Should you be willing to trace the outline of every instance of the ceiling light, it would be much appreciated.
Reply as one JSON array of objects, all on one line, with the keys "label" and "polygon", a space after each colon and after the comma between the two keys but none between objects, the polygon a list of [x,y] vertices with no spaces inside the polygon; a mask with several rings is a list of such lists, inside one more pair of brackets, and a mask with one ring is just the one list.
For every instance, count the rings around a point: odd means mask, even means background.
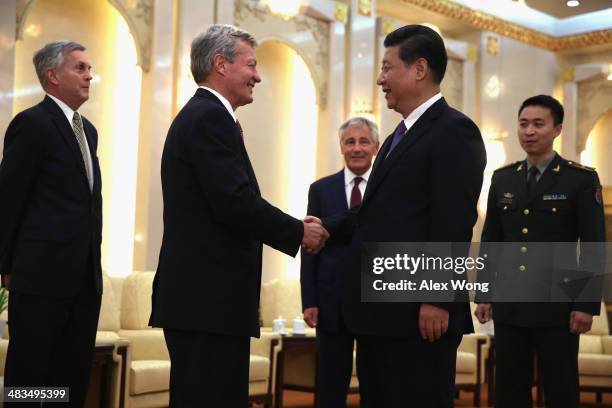
[{"label": "ceiling light", "polygon": [[570,7],[576,7],[580,5],[580,1],[578,0],[568,0],[566,3],[567,6]]}]

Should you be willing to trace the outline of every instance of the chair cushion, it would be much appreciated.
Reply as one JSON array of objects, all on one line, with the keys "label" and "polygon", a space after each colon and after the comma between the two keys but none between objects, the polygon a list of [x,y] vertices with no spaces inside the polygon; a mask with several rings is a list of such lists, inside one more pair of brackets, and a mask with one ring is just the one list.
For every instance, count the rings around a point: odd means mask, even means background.
[{"label": "chair cushion", "polygon": [[170,361],[164,360],[143,360],[139,361],[132,361],[130,371],[130,391],[131,395],[136,395],[153,392],[160,392],[169,390],[170,366]]},{"label": "chair cushion", "polygon": [[579,373],[580,375],[603,376],[612,376],[612,356],[600,354],[579,353],[578,359]]},{"label": "chair cushion", "polygon": [[122,291],[121,310],[121,328],[134,330],[147,328],[151,310],[152,283],[154,278],[154,272],[134,272],[125,278]]},{"label": "chair cushion", "polygon": [[249,382],[258,381],[263,381],[267,380],[269,376],[270,364],[269,359],[261,356],[250,354],[249,377]]},{"label": "chair cushion", "polygon": [[460,351],[457,352],[456,367],[456,373],[472,373],[476,371],[476,357],[474,354]]},{"label": "chair cushion", "polygon": [[584,335],[580,335],[579,342],[579,353],[583,353],[602,354],[603,352],[601,337],[602,336],[596,335],[582,334]]},{"label": "chair cushion", "polygon": [[97,331],[118,331],[120,328],[120,299],[116,295],[110,277],[103,272],[103,290]]},{"label": "chair cushion", "polygon": [[112,331],[97,331],[96,336],[96,341],[95,339],[96,344],[113,343],[115,343],[120,338],[118,334],[116,332]]}]

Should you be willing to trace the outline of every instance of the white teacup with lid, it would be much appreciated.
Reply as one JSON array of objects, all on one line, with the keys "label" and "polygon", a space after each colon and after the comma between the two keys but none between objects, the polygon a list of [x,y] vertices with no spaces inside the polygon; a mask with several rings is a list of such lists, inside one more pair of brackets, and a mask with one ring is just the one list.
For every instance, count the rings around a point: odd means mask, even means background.
[{"label": "white teacup with lid", "polygon": [[273,320],[272,325],[272,331],[276,333],[284,333],[285,329],[285,325],[286,321],[283,317],[279,315],[279,317]]},{"label": "white teacup with lid", "polygon": [[305,334],[306,332],[306,325],[304,320],[300,317],[297,317],[293,319],[293,333],[296,334]]}]

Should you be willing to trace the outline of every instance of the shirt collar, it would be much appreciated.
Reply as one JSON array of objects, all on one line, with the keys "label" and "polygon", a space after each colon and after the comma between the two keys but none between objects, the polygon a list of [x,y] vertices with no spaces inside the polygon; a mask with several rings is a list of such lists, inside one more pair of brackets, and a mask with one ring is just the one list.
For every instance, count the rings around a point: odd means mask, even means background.
[{"label": "shirt collar", "polygon": [[51,98],[59,107],[62,111],[66,117],[70,125],[72,126],[73,119],[75,111],[71,109],[68,105],[58,98],[52,95],[48,94],[46,95]]},{"label": "shirt collar", "polygon": [[218,92],[213,89],[206,86],[198,86],[210,92],[220,100],[230,114],[236,123],[237,119],[231,106],[230,102],[222,95]]},{"label": "shirt collar", "polygon": [[[346,165],[344,168],[344,176],[345,186],[347,186],[351,183],[352,183],[355,177],[358,177],[355,173],[350,170]],[[367,184],[372,169],[371,165],[370,168],[360,176]]]},{"label": "shirt collar", "polygon": [[433,96],[426,101],[411,112],[404,120],[407,129],[409,129],[420,117],[423,113],[437,101],[442,98],[442,94],[439,92]]},{"label": "shirt collar", "polygon": [[[550,157],[534,166],[538,168],[540,174],[543,174],[546,169],[548,166],[550,164],[557,154],[554,150]],[[527,159],[526,161],[527,165],[527,170],[528,170],[535,165],[534,164],[530,163]]]}]

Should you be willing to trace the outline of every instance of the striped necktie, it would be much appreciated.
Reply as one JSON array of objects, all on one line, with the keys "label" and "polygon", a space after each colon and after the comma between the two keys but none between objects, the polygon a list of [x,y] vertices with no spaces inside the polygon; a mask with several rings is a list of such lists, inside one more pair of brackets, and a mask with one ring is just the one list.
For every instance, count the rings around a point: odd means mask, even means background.
[{"label": "striped necktie", "polygon": [[91,192],[93,189],[93,176],[91,173],[91,159],[87,147],[85,140],[85,136],[83,128],[82,120],[78,112],[75,112],[73,116],[72,125],[73,130],[81,153],[87,177],[89,186]]}]

